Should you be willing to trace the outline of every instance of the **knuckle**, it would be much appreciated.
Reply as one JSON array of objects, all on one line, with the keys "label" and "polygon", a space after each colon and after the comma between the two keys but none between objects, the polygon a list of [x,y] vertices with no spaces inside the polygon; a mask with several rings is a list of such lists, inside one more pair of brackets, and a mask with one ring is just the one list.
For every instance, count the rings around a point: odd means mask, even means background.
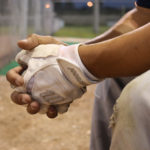
[{"label": "knuckle", "polygon": [[27,112],[32,115],[37,113],[39,111],[37,110],[32,110],[29,105],[27,108]]},{"label": "knuckle", "polygon": [[23,105],[25,103],[22,102],[21,95],[17,92],[16,91],[11,94],[11,98],[14,103],[19,105]]},{"label": "knuckle", "polygon": [[27,37],[31,38],[36,36],[36,34],[34,33],[31,34]]},{"label": "knuckle", "polygon": [[38,46],[40,44],[39,39],[39,35],[38,35],[34,33],[33,34],[32,33],[30,37],[32,42],[35,46]]},{"label": "knuckle", "polygon": [[[30,103],[27,107],[27,112],[30,114],[35,114],[39,112],[40,108],[39,104],[38,106],[34,101]],[[37,106],[35,108],[35,103]],[[33,109],[33,105],[34,103],[34,107]]]}]

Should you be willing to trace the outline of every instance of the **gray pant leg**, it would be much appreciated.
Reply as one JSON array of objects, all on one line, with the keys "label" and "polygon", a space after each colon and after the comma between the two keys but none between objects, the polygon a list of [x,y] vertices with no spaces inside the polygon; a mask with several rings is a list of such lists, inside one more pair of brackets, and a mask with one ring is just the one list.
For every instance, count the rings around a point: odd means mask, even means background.
[{"label": "gray pant leg", "polygon": [[[108,128],[109,124],[110,117],[113,111],[113,106],[115,103],[120,94],[122,89],[121,90],[120,84],[118,85],[117,81],[113,79],[107,79],[102,82],[98,84],[96,90],[95,95],[95,99],[94,104],[92,121],[91,136],[90,146],[90,150],[109,150],[111,139],[111,130]],[[124,85],[131,79],[126,79],[126,81],[121,80]]]}]

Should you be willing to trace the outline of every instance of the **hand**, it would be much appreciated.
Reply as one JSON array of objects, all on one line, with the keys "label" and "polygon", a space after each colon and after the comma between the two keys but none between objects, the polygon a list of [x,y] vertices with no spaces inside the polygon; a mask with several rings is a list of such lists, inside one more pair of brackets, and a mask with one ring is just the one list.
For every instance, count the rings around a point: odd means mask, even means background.
[{"label": "hand", "polygon": [[[18,46],[22,49],[31,50],[41,44],[50,44],[48,43],[61,44],[66,45],[65,43],[58,41],[55,39],[49,36],[41,36],[34,34],[33,34],[27,38],[27,39],[19,41],[18,44]],[[11,100],[17,104],[22,105],[27,104],[27,111],[31,114],[36,114],[40,109],[40,105],[37,101],[33,101],[29,95],[27,94],[17,92],[13,92],[11,95]],[[13,85],[16,86],[20,86],[24,84],[24,81],[21,75],[19,75],[23,72],[24,68],[20,66],[15,68],[14,68],[9,71],[6,76],[8,81]],[[50,106],[47,112],[47,116],[50,118],[55,118],[57,115],[57,111],[55,107],[56,106]]]},{"label": "hand", "polygon": [[40,104],[47,106],[48,105],[53,105],[57,106],[58,110],[58,112],[62,113],[67,111],[68,105],[65,104],[71,103],[74,100],[82,96],[86,90],[86,86],[93,83],[94,82],[92,76],[79,62],[78,51],[78,47],[79,45],[66,46],[54,44],[42,44],[33,49],[31,52],[27,52],[23,49],[16,57],[16,61],[21,64],[25,64],[25,66],[28,66],[23,75],[24,80],[24,84],[25,85],[21,86],[15,90],[22,92],[20,93],[29,93],[31,94],[33,99],[35,99],[40,102]]},{"label": "hand", "polygon": [[[20,92],[21,93],[30,93],[30,94],[34,100],[35,99],[41,103],[45,111],[48,105],[54,105],[56,106],[59,113],[63,113],[67,111],[68,109],[68,103],[70,103],[75,99],[79,98],[80,97],[84,94],[86,85],[80,85],[80,83],[76,81],[75,77],[71,76],[71,80],[68,79],[70,78],[66,78],[60,69],[59,64],[58,66],[57,58],[60,56],[61,48],[66,46],[54,44],[42,44],[33,49],[30,53],[24,50],[17,54],[16,59],[16,60],[20,65],[23,64],[28,67],[27,68],[23,74],[24,81],[24,85],[17,88],[15,90]],[[76,71],[72,66],[74,65],[69,63],[69,67],[75,71]],[[43,109],[40,110],[43,112]],[[87,82],[85,81],[83,80],[83,82]]]}]

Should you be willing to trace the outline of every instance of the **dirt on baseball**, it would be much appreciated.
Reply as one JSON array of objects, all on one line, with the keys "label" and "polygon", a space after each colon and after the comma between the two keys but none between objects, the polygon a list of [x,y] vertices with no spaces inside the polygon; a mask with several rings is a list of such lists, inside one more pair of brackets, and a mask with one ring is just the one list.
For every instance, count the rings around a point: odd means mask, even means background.
[{"label": "dirt on baseball", "polygon": [[0,150],[88,150],[89,148],[91,131],[90,131],[94,95],[95,85],[89,86],[85,95],[81,98],[76,100],[71,106],[69,110],[66,114],[60,115],[55,119],[50,119],[46,117],[46,115],[37,114],[35,115],[31,115],[26,112],[26,108],[15,104],[11,101],[10,96],[13,90],[11,89],[9,84],[6,80],[5,76],[0,76]]}]

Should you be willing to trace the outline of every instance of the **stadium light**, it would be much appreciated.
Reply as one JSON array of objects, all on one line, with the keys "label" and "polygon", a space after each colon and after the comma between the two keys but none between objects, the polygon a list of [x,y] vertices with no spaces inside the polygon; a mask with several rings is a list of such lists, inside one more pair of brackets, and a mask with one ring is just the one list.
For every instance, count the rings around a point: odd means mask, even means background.
[{"label": "stadium light", "polygon": [[93,7],[93,2],[92,1],[88,1],[87,4],[88,7]]},{"label": "stadium light", "polygon": [[46,4],[45,5],[46,10],[47,9],[51,7],[49,3],[48,3]]}]

